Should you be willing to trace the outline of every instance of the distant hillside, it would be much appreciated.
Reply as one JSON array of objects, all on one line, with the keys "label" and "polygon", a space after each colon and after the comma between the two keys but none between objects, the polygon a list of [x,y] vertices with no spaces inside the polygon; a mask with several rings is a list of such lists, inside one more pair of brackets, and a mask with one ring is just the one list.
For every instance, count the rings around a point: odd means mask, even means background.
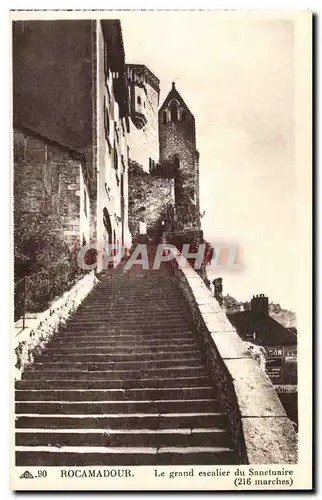
[{"label": "distant hillside", "polygon": [[294,312],[281,308],[280,304],[269,303],[269,314],[277,321],[287,328],[296,328],[296,315]]},{"label": "distant hillside", "polygon": [[[271,317],[287,328],[296,329],[296,315],[294,312],[284,309],[278,304],[271,302],[269,305],[269,313]],[[228,294],[223,297],[223,304],[226,311],[231,313],[240,311],[243,307],[243,310],[250,310],[250,301],[244,302],[239,302],[233,297]]]}]

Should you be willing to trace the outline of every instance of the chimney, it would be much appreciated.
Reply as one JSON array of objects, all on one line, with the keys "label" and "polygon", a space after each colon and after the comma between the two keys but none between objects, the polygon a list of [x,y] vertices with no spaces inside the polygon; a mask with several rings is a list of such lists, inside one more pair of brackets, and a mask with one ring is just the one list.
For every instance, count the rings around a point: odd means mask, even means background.
[{"label": "chimney", "polygon": [[251,299],[251,310],[252,312],[263,313],[268,315],[269,313],[269,307],[268,296],[267,298],[264,294],[260,294],[255,296]]}]

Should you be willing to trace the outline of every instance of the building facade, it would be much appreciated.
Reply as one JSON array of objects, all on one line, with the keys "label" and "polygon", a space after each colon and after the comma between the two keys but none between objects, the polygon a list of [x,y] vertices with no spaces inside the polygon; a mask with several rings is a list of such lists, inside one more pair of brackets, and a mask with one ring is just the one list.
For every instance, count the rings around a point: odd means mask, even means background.
[{"label": "building facade", "polygon": [[[143,64],[126,64],[120,20],[56,20],[52,21],[19,21],[13,23],[13,91],[15,228],[25,227],[33,223],[35,227],[44,220],[47,227],[63,237],[69,246],[121,244],[129,248],[139,234],[148,234],[159,242],[164,232],[188,231],[200,229],[199,205],[199,156],[196,146],[195,119],[174,85],[159,109],[160,80]],[[103,252],[97,252],[97,271],[104,267]]]},{"label": "building facade", "polygon": [[[127,246],[131,246],[131,237],[128,227],[128,168],[129,108],[124,49],[120,22],[116,20],[68,20],[56,21],[17,21],[13,23],[13,94],[14,192],[15,229],[23,228],[33,223],[37,226],[42,221],[55,232],[59,232],[69,245],[76,243],[80,246],[94,242],[122,243]],[[102,259],[99,253],[98,270],[102,267]]]},{"label": "building facade", "polygon": [[130,123],[129,152],[129,158],[141,165],[145,172],[149,172],[159,160],[158,114],[160,87],[160,81],[146,66],[137,64],[127,64],[127,76],[129,99]]},{"label": "building facade", "polygon": [[[116,21],[104,20],[97,23],[97,140],[97,212],[96,216],[97,224],[97,241],[115,245],[131,246],[131,237],[128,224],[128,169],[129,135],[130,130],[128,93],[124,50],[120,22]],[[103,257],[98,263],[98,272],[105,265]]]},{"label": "building facade", "polygon": [[131,164],[129,182],[129,222],[131,233],[135,238],[142,233],[157,241],[165,234],[181,233],[193,235],[196,231],[200,232],[199,193],[199,154],[196,147],[195,119],[173,83],[172,88],[158,111],[157,106],[159,92],[158,79],[144,66],[128,65],[129,91],[131,106],[130,156]]}]

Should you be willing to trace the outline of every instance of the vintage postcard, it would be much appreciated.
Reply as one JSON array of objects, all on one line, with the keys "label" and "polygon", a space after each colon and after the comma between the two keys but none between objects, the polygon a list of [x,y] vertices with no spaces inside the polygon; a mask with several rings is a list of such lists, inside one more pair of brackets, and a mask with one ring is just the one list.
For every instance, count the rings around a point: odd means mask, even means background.
[{"label": "vintage postcard", "polygon": [[312,486],[312,421],[311,214],[312,14],[308,11],[132,11],[11,11],[11,101],[12,293],[11,370],[12,398],[11,441],[11,488],[15,490],[233,490],[310,490]]}]

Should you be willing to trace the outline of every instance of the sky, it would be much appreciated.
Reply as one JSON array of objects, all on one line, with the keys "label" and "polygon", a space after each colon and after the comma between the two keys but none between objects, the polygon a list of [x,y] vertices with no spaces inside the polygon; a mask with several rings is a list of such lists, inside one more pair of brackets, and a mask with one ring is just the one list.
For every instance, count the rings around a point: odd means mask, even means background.
[{"label": "sky", "polygon": [[212,243],[221,242],[236,244],[242,249],[243,271],[220,270],[213,276],[223,276],[224,292],[240,300],[247,300],[257,293],[265,293],[273,301],[296,312],[295,250],[296,238],[296,181],[294,161],[294,28],[292,20],[256,19],[248,15],[238,16],[215,12],[134,12],[120,15],[127,62],[145,64],[160,80],[160,106],[169,91],[172,80],[196,119],[197,148],[200,153],[200,196],[201,212],[206,211],[202,221],[205,238]]}]

